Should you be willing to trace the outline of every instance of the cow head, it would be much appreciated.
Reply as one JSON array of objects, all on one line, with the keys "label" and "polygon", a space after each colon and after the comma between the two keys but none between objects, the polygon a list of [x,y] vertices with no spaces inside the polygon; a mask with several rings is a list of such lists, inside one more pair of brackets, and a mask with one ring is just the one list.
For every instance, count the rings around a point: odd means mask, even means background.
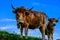
[{"label": "cow head", "polygon": [[53,18],[49,18],[48,21],[53,25],[51,26],[55,26],[58,21],[57,19]]},{"label": "cow head", "polygon": [[24,13],[25,13],[27,9],[23,6],[16,8],[14,8],[12,4],[11,5],[13,9],[13,13],[17,14],[16,15],[16,19],[19,24],[22,24],[24,21]]},{"label": "cow head", "polygon": [[11,3],[11,7],[13,8],[13,13],[17,14],[16,15],[17,22],[21,24],[24,22],[24,16],[28,16],[30,12],[29,12],[33,7],[30,9],[28,9],[23,6],[16,8],[15,9]]}]

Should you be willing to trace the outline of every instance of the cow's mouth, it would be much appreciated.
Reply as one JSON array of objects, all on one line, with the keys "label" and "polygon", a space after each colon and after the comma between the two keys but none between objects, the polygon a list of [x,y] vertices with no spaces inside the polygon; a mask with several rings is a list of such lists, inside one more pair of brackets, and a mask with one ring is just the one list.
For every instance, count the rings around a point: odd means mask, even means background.
[{"label": "cow's mouth", "polygon": [[56,24],[53,24],[53,26],[56,26]]},{"label": "cow's mouth", "polygon": [[18,20],[18,24],[23,24],[25,22],[22,20]]}]

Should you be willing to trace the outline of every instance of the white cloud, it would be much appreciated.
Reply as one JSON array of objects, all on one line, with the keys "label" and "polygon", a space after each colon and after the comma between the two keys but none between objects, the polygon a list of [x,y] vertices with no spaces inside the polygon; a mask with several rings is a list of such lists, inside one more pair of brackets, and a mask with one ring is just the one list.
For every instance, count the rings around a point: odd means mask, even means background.
[{"label": "white cloud", "polygon": [[32,6],[38,6],[41,5],[37,2],[34,2],[33,1]]},{"label": "white cloud", "polygon": [[33,6],[42,6],[46,7],[48,5],[41,3],[37,2],[33,2],[32,5]]},{"label": "white cloud", "polygon": [[0,19],[0,22],[3,22],[8,21],[6,22],[17,21],[15,19],[3,18],[5,19]]},{"label": "white cloud", "polygon": [[54,33],[54,37],[53,35],[54,40],[55,40],[59,38],[60,38],[59,34],[58,33]]},{"label": "white cloud", "polygon": [[11,25],[7,25],[5,26],[1,26],[0,29],[3,30],[11,29],[18,28],[15,26]]}]

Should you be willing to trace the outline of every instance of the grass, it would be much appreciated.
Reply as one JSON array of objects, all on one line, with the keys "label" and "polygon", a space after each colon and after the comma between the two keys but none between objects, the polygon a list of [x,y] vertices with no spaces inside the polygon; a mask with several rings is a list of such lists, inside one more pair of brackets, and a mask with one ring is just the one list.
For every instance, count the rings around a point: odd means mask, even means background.
[{"label": "grass", "polygon": [[[1,31],[0,29],[0,40],[21,40],[20,37],[20,35],[15,33],[10,33],[5,31]],[[25,39],[25,37],[24,35],[22,40],[41,40],[40,38],[39,38],[28,36],[28,39]]]}]

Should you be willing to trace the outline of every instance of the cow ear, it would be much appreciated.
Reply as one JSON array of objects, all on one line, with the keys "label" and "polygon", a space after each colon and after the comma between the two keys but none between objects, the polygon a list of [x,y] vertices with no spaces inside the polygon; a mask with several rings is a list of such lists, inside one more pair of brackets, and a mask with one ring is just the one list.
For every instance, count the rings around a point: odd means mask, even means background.
[{"label": "cow ear", "polygon": [[49,21],[51,21],[50,17],[48,20]]},{"label": "cow ear", "polygon": [[28,16],[29,14],[29,12],[25,12],[25,15]]},{"label": "cow ear", "polygon": [[58,22],[58,20],[55,21]]}]

